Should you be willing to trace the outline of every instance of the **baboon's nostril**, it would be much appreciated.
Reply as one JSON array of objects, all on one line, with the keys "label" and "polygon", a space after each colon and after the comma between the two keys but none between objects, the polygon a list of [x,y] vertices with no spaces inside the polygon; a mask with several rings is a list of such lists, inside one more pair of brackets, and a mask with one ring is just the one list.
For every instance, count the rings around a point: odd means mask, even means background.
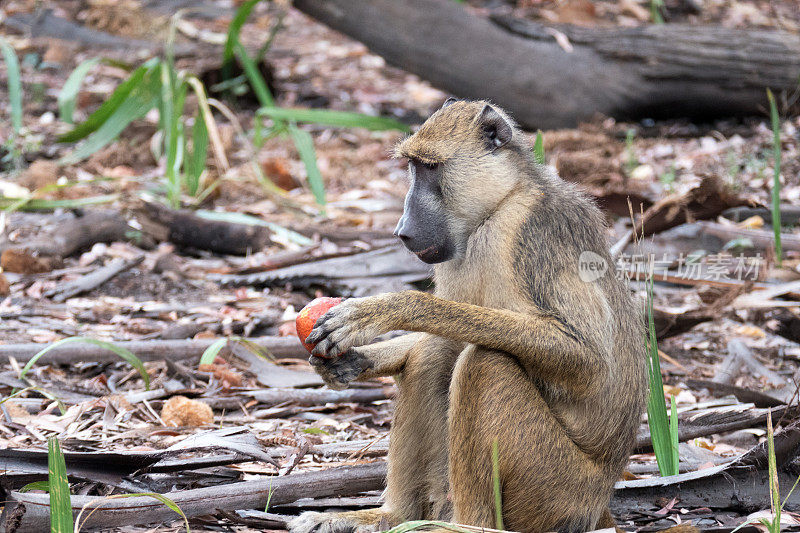
[{"label": "baboon's nostril", "polygon": [[405,228],[404,220],[402,217],[392,233],[399,238],[404,241],[408,240],[410,237],[407,232]]}]

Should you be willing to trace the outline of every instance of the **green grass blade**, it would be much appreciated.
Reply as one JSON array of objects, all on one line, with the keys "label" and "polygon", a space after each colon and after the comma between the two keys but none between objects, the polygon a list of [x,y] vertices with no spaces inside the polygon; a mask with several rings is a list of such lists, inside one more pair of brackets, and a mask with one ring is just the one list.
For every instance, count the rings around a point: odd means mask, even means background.
[{"label": "green grass blade", "polygon": [[205,169],[205,165],[208,152],[209,140],[208,130],[202,113],[198,113],[195,117],[192,133],[192,144],[191,151],[186,150],[186,158],[185,162],[186,176],[186,184],[187,190],[190,195],[194,196],[200,191],[200,179],[202,174]]},{"label": "green grass blade", "polygon": [[323,179],[318,167],[315,149],[311,135],[307,132],[299,128],[294,124],[289,124],[289,132],[297,150],[301,160],[306,168],[308,184],[316,201],[320,206],[324,206],[326,202],[326,193]]},{"label": "green grass blade", "polygon": [[5,402],[28,392],[36,392],[49,399],[56,402],[62,415],[66,413],[66,405],[56,396],[45,389],[35,386],[30,386],[14,392],[10,395],[1,399],[0,402],[0,406]]},{"label": "green grass blade", "polygon": [[228,338],[220,338],[209,346],[202,354],[200,360],[199,365],[213,364],[214,360],[222,349],[222,348],[226,346],[228,342]]},{"label": "green grass blade", "polygon": [[678,419],[676,401],[675,397],[671,395],[670,414],[669,422],[670,430],[670,442],[672,454],[672,458],[673,470],[671,475],[677,475],[679,472],[679,444]]},{"label": "green grass blade", "polygon": [[37,482],[32,482],[25,485],[17,491],[22,493],[27,492],[34,490],[41,490],[49,493],[49,481],[35,481]]},{"label": "green grass blade", "polygon": [[770,410],[767,417],[767,431],[768,465],[770,488],[770,492],[771,510],[778,524],[780,524],[781,506],[777,473],[776,459],[774,445],[774,433],[771,414]]},{"label": "green grass blade", "polygon": [[59,138],[59,142],[75,142],[85,138],[105,124],[109,119],[128,98],[135,89],[146,82],[146,78],[151,78],[154,74],[155,68],[159,64],[159,59],[151,59],[135,70],[128,79],[121,83],[103,104],[83,122]]},{"label": "green grass blade", "polygon": [[0,209],[6,210],[34,211],[60,209],[59,208],[70,209],[113,202],[118,198],[118,195],[104,195],[99,196],[75,199],[65,199],[53,200],[33,198],[8,198],[0,196]]},{"label": "green grass blade", "polygon": [[18,135],[20,134],[22,127],[23,107],[22,109],[22,87],[20,67],[16,53],[13,47],[4,39],[0,35],[0,48],[6,65],[8,82],[8,92],[11,118],[13,131]]},{"label": "green grass blade", "polygon": [[537,164],[544,165],[545,163],[545,156],[542,131],[538,129],[536,136],[533,149],[534,153],[534,157]]},{"label": "green grass blade", "polygon": [[72,164],[88,157],[116,139],[119,134],[134,120],[142,117],[155,106],[158,100],[160,82],[157,75],[151,72],[141,82],[128,93],[125,99],[117,106],[113,110],[97,128],[89,134],[85,142],[72,152],[61,159],[58,163],[65,164]]},{"label": "green grass blade", "polygon": [[242,65],[249,82],[261,106],[267,108],[275,106],[274,99],[265,80],[254,61],[249,55],[243,45],[237,41],[234,46],[235,53]]},{"label": "green grass blade", "polygon": [[69,487],[64,456],[60,448],[59,442],[56,437],[49,437],[48,442],[48,482],[50,490],[50,533],[73,533],[73,520]]},{"label": "green grass blade", "polygon": [[191,531],[187,517],[180,507],[170,498],[162,494],[150,492],[144,492],[140,493],[136,493],[118,494],[99,498],[91,501],[84,505],[77,517],[76,531],[80,530],[82,524],[81,520],[83,513],[89,505],[96,505],[89,513],[83,521],[85,523],[94,512],[99,508],[98,504],[105,500],[120,499],[136,497],[149,497],[155,499],[171,510],[180,515],[184,522],[184,526],[187,533],[191,533]]},{"label": "green grass blade", "polygon": [[216,161],[220,168],[220,172],[223,173],[227,171],[229,166],[224,147],[215,121],[210,106],[205,89],[201,81],[196,76],[187,76],[185,79],[186,83],[192,88],[197,98],[199,113],[203,118]]},{"label": "green grass blade", "polygon": [[661,11],[663,7],[663,0],[650,0],[651,14],[651,19],[653,23],[659,25],[664,24],[664,20]]},{"label": "green grass blade", "polygon": [[674,455],[664,396],[653,314],[653,284],[652,277],[648,280],[646,304],[648,323],[648,336],[647,340],[648,362],[649,392],[647,411],[652,443],[661,475],[666,476],[678,474],[678,465],[674,460]]},{"label": "green grass blade", "polygon": [[505,530],[504,526],[502,512],[502,498],[500,481],[499,462],[499,443],[497,438],[495,438],[492,443],[492,471],[494,498],[495,510],[495,527],[500,530]]},{"label": "green grass blade", "polygon": [[230,23],[228,30],[227,37],[223,52],[223,58],[222,62],[223,68],[223,80],[229,79],[232,68],[232,61],[234,57],[236,47],[240,42],[240,36],[241,30],[244,24],[249,17],[254,7],[261,0],[246,0],[238,9]]},{"label": "green grass blade", "polygon": [[389,118],[371,116],[359,113],[317,109],[265,107],[260,109],[257,114],[277,120],[311,123],[331,126],[342,127],[362,128],[374,131],[389,130],[396,130],[404,132],[410,132],[410,127],[396,120]]},{"label": "green grass blade", "polygon": [[64,122],[69,124],[73,124],[73,116],[76,103],[80,88],[84,79],[88,73],[100,60],[100,58],[92,58],[82,62],[72,71],[58,95],[58,103],[60,119]]},{"label": "green grass blade", "polygon": [[150,378],[142,361],[131,352],[125,348],[116,345],[112,343],[95,339],[84,337],[70,337],[58,341],[40,351],[30,359],[20,372],[19,379],[23,379],[36,362],[50,351],[66,344],[81,343],[86,343],[95,345],[106,349],[116,354],[136,369],[145,383],[147,389],[149,389],[150,383]]},{"label": "green grass blade", "polygon": [[181,181],[180,169],[183,161],[183,150],[184,146],[182,116],[186,93],[188,89],[187,85],[178,81],[174,72],[167,63],[162,63],[160,68],[161,88],[160,94],[161,98],[160,112],[161,126],[164,133],[164,147],[166,155],[166,163],[167,195],[170,205],[174,208],[180,207]]},{"label": "green grass blade", "polygon": [[774,168],[772,194],[772,222],[775,242],[774,244],[777,264],[780,268],[782,261],[781,226],[780,199],[781,185],[780,180],[782,152],[781,151],[781,143],[780,120],[775,99],[771,90],[767,89],[767,93],[770,109],[771,124],[773,135],[773,148]]}]

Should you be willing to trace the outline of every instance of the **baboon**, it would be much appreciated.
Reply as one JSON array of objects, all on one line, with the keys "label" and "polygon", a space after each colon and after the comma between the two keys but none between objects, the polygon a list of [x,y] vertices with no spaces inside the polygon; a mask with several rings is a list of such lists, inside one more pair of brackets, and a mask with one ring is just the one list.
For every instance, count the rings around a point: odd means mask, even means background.
[{"label": "baboon", "polygon": [[[646,357],[642,307],[633,300],[625,284],[617,279],[607,248],[604,217],[592,201],[545,166],[536,163],[529,143],[504,111],[485,101],[450,100],[396,148],[396,156],[409,159],[410,189],[395,233],[409,250],[434,267],[435,294],[409,291],[345,300],[321,318],[306,341],[317,344],[310,359],[330,387],[342,388],[355,379],[394,375],[399,389],[390,436],[386,501],[380,509],[338,513],[304,513],[289,524],[293,533],[370,531],[414,519],[446,519],[476,526],[495,527],[492,445],[498,443],[503,525],[510,530],[525,532],[581,532],[614,524],[607,507],[614,487],[630,455],[646,397]],[[415,332],[388,341],[365,345],[377,336],[395,329]],[[584,253],[605,268],[583,272]]]}]

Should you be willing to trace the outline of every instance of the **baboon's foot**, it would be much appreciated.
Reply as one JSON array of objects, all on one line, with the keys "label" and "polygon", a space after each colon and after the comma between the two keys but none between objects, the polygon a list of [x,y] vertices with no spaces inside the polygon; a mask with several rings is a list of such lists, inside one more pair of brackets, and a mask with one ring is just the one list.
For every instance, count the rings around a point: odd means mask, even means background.
[{"label": "baboon's foot", "polygon": [[339,513],[304,512],[288,523],[289,533],[370,533],[389,529],[393,524],[390,520],[389,514],[382,510],[376,509]]}]

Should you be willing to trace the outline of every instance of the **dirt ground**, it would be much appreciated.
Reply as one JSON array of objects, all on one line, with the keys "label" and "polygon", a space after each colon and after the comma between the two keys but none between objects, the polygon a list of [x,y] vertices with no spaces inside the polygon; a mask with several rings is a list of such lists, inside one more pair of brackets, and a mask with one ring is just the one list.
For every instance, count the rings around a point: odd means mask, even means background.
[{"label": "dirt ground", "polygon": [[[581,184],[609,213],[609,243],[617,243],[632,226],[625,197],[641,198],[644,208],[663,204],[653,219],[665,229],[641,245],[670,265],[670,282],[656,278],[653,301],[674,329],[659,342],[666,394],[676,400],[682,422],[736,413],[760,422],[689,439],[680,452],[687,469],[697,471],[726,462],[765,440],[764,404],[745,397],[741,391],[756,391],[778,399],[777,406],[795,402],[800,375],[800,317],[797,307],[779,299],[797,300],[794,288],[756,305],[740,299],[759,287],[800,281],[800,246],[788,239],[781,269],[776,266],[772,249],[752,239],[772,229],[759,206],[770,206],[773,175],[773,136],[766,108],[763,116],[704,124],[675,121],[624,123],[603,116],[572,130],[543,131],[546,160],[567,180]],[[354,287],[300,276],[285,282],[221,284],[218,276],[268,271],[272,268],[375,249],[390,243],[407,188],[405,162],[391,158],[392,148],[403,134],[309,125],[328,198],[326,213],[321,215],[306,184],[306,170],[289,138],[272,138],[253,154],[243,133],[252,131],[257,104],[251,94],[221,103],[232,111],[216,118],[230,166],[226,172],[209,156],[208,180],[220,185],[202,202],[202,209],[249,214],[297,232],[311,242],[273,236],[264,248],[245,255],[224,255],[163,242],[146,245],[132,238],[93,245],[50,264],[26,255],[15,269],[12,255],[3,253],[0,292],[0,344],[47,343],[77,336],[117,342],[180,339],[201,341],[222,336],[295,336],[296,312],[317,295],[354,295]],[[144,362],[152,396],[140,374],[118,358],[49,365],[46,356],[26,375],[48,398],[33,389],[0,404],[0,449],[46,449],[47,436],[57,435],[67,451],[158,452],[203,432],[239,427],[254,439],[248,443],[273,455],[278,466],[252,459],[181,473],[133,472],[112,483],[77,477],[71,485],[73,495],[105,496],[114,492],[180,490],[383,461],[392,411],[392,380],[377,380],[356,389],[382,398],[299,401],[289,392],[285,401],[262,400],[253,390],[325,391],[298,349],[269,363],[289,372],[301,385],[279,386],[237,349],[224,348],[211,365],[198,369],[199,352],[180,361],[164,358]],[[116,195],[114,202],[102,206],[131,221],[140,200],[163,197],[164,163],[151,150],[159,124],[153,112],[124,131],[118,140],[80,163],[59,167],[50,163],[75,148],[56,139],[70,127],[59,120],[58,93],[77,64],[98,55],[132,63],[131,51],[103,50],[50,37],[30,37],[4,23],[0,30],[22,61],[25,128],[15,158],[9,143],[0,143],[0,194],[11,198],[21,192],[50,200]],[[326,108],[395,118],[414,127],[449,96],[294,10],[289,10],[264,62],[279,106]],[[116,36],[159,43],[166,39],[169,15],[135,0],[65,0],[44,3],[54,15]],[[795,1],[665,0],[667,22],[800,30],[800,12]],[[499,8],[546,21],[590,25],[634,25],[649,20],[649,3],[630,0],[523,0],[513,3],[491,0],[466,2],[477,13]],[[185,17],[189,26],[211,37],[196,39],[179,32],[177,66],[208,81],[219,75],[221,46],[208,42],[225,33],[235,7],[229,2],[207,0]],[[723,512],[671,502],[651,511],[617,513],[622,527],[645,529],[693,518],[704,528],[726,531],[749,514],[743,509]],[[59,235],[59,230],[88,209],[0,213],[3,250]],[[781,204],[791,207],[800,203],[800,117],[784,115],[781,121]],[[75,123],[85,120],[129,73],[111,60],[91,70],[79,94]],[[67,283],[114,261],[141,257],[142,262],[93,289],[58,301],[53,296]],[[231,514],[192,518],[193,531],[262,531],[281,527]],[[256,51],[280,15],[281,5],[261,3],[243,30],[242,41]],[[280,515],[328,507],[356,508],[376,504],[378,491],[355,498],[279,505],[268,510]],[[727,381],[737,391],[709,388],[696,380],[718,380],[735,339],[749,352]],[[25,362],[0,355],[0,390],[4,399],[26,384],[18,379]],[[176,428],[164,406],[178,395],[200,400],[214,410],[210,419],[202,411],[176,415]],[[645,452],[632,456],[627,480],[658,475],[654,454]],[[293,209],[257,182],[252,163],[287,193]],[[32,12],[37,2],[9,0],[0,7],[3,19]],[[156,527],[123,526],[106,531],[181,531],[182,520]],[[0,487],[4,492],[22,485],[0,462]],[[691,200],[710,206],[712,198],[725,205],[711,215],[696,216]],[[0,109],[8,104],[7,70],[0,66]],[[760,214],[737,217],[725,207],[752,206]],[[784,234],[800,240],[796,217],[785,221]],[[737,278],[735,258],[747,256],[748,273]],[[0,120],[0,139],[11,139],[11,123]],[[723,275],[707,274],[721,256],[726,262]],[[681,318],[703,316],[694,326],[681,327]],[[643,298],[646,284],[633,280],[631,288]],[[678,275],[695,263],[702,276]],[[621,255],[630,259],[638,251],[630,244]],[[794,420],[788,413],[779,423],[784,428]],[[793,102],[797,94],[785,94],[778,101]]]}]

